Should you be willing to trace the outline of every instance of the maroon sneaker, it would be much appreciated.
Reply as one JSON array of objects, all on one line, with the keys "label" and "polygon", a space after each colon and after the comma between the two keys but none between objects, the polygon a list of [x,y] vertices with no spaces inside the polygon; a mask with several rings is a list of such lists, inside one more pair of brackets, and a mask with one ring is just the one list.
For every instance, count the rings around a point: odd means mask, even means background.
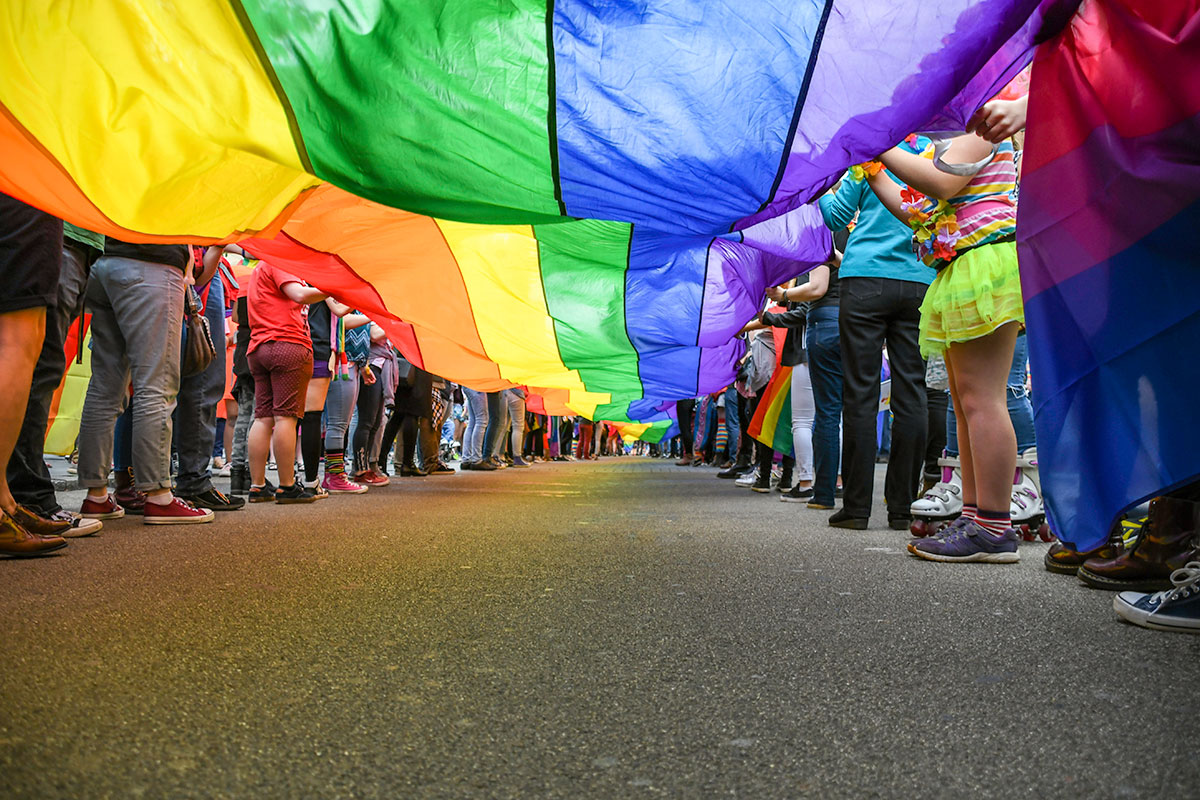
[{"label": "maroon sneaker", "polygon": [[373,470],[368,470],[355,474],[352,478],[353,482],[363,485],[370,486],[384,486],[389,485],[390,479],[384,476],[376,474]]},{"label": "maroon sneaker", "polygon": [[101,520],[117,519],[123,517],[126,512],[124,508],[116,502],[112,495],[108,494],[102,501],[95,500],[89,496],[85,498],[81,506],[80,513],[82,517]]},{"label": "maroon sneaker", "polygon": [[124,489],[117,489],[113,496],[117,504],[121,506],[127,514],[139,515],[143,513],[143,509],[146,502],[146,494],[133,488],[128,488]]},{"label": "maroon sneaker", "polygon": [[212,510],[199,508],[175,496],[169,504],[160,504],[149,502],[145,503],[143,518],[144,524],[162,525],[207,523],[212,521],[215,515]]}]

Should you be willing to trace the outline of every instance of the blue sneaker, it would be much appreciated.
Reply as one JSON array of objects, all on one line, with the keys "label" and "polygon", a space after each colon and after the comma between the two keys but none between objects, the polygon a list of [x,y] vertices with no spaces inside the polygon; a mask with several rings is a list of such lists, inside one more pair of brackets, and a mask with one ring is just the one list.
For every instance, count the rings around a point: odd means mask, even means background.
[{"label": "blue sneaker", "polygon": [[990,533],[973,521],[949,526],[939,536],[924,538],[910,544],[908,549],[913,555],[930,561],[953,562],[1014,563],[1019,561],[1018,545],[1019,536],[1011,527],[998,537]]},{"label": "blue sneaker", "polygon": [[1150,594],[1135,592],[1121,592],[1114,597],[1113,606],[1117,614],[1128,622],[1150,629],[1200,634],[1200,562],[1192,561],[1170,575],[1173,586],[1171,590]]}]

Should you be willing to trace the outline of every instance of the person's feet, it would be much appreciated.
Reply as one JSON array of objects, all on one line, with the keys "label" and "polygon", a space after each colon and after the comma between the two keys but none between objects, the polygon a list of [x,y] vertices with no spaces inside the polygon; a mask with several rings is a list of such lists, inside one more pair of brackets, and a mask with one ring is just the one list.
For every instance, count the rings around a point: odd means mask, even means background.
[{"label": "person's feet", "polygon": [[1133,592],[1121,592],[1114,597],[1113,607],[1117,614],[1128,622],[1151,629],[1200,634],[1200,562],[1194,561],[1175,571],[1170,575],[1173,587],[1169,590],[1152,594]]},{"label": "person's feet", "polygon": [[103,529],[103,523],[99,520],[86,518],[77,513],[61,509],[50,517],[55,520],[64,521],[69,524],[69,528],[60,535],[66,538],[77,538],[95,535]]},{"label": "person's feet", "polygon": [[67,546],[67,542],[62,536],[42,536],[29,532],[20,525],[8,513],[0,512],[0,555],[17,558],[35,557],[49,554]]},{"label": "person's feet", "polygon": [[813,490],[811,487],[801,488],[798,482],[790,489],[783,493],[780,498],[781,502],[798,503],[809,503],[813,497]]},{"label": "person's feet", "polygon": [[[373,470],[369,469],[353,475],[352,480],[357,483],[371,487],[378,487],[390,485],[390,479],[376,473]],[[407,476],[403,468],[400,474],[403,476]],[[420,475],[419,471],[414,474]]]},{"label": "person's feet", "polygon": [[368,491],[368,487],[350,480],[344,473],[326,473],[321,486],[329,493],[348,494],[360,494]]},{"label": "person's feet", "polygon": [[292,485],[279,487],[275,492],[274,499],[277,504],[305,504],[315,502],[316,498],[314,494],[308,491],[299,483],[293,483]]},{"label": "person's feet", "polygon": [[433,475],[451,475],[456,474],[457,471],[443,462],[439,461],[433,465],[428,474]]},{"label": "person's feet", "polygon": [[890,529],[895,530],[908,530],[912,524],[913,520],[912,516],[908,515],[896,515],[888,513],[888,524]]},{"label": "person's feet", "polygon": [[497,466],[489,461],[464,461],[461,465],[461,469],[469,471],[494,471],[499,468]]},{"label": "person's feet", "polygon": [[675,462],[676,466],[690,466],[693,462],[693,455],[685,455]]},{"label": "person's feet", "polygon": [[1020,560],[1018,549],[1019,535],[1011,528],[999,535],[992,534],[976,523],[964,520],[943,530],[939,535],[913,541],[907,546],[910,553],[926,560],[948,562],[1016,563]]},{"label": "person's feet", "polygon": [[828,521],[828,525],[831,527],[854,530],[867,530],[869,523],[869,517],[860,517],[849,514],[844,508],[832,514]]},{"label": "person's feet", "polygon": [[103,500],[87,496],[81,505],[80,515],[86,518],[101,520],[119,519],[125,515],[126,511],[115,499],[112,494],[106,494]]},{"label": "person's feet", "polygon": [[179,497],[173,497],[169,503],[162,504],[147,500],[143,515],[143,523],[149,525],[167,525],[208,523],[212,521],[215,515],[212,510],[199,508]]},{"label": "person's feet", "polygon": [[510,465],[515,468],[529,468],[531,465],[522,457],[518,456],[513,458],[513,463]]},{"label": "person's feet", "polygon": [[246,505],[246,500],[242,498],[229,496],[214,487],[203,492],[187,495],[180,495],[181,499],[197,507],[217,511],[233,511],[240,510]]},{"label": "person's feet", "polygon": [[268,479],[262,487],[257,487],[251,486],[248,493],[248,502],[252,503],[275,502],[275,494],[278,488]]},{"label": "person's feet", "polygon": [[146,494],[131,487],[117,488],[112,495],[116,503],[122,507],[126,513],[136,515],[141,514],[146,501]]},{"label": "person's feet", "polygon": [[69,521],[45,517],[17,503],[15,511],[12,515],[13,519],[23,528],[30,533],[41,536],[62,536],[71,526]]}]

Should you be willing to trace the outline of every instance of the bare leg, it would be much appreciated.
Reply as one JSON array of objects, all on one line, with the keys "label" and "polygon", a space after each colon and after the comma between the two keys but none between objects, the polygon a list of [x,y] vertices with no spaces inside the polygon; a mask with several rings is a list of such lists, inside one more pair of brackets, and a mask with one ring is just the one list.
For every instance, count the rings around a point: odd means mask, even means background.
[{"label": "bare leg", "polygon": [[[295,482],[295,460],[297,436],[297,419],[293,417],[275,417],[271,441],[275,454],[280,487],[292,486]],[[254,478],[252,473],[252,483]]]},{"label": "bare leg", "polygon": [[236,400],[230,399],[225,401],[226,415],[226,424],[224,434],[224,448],[225,460],[227,464],[232,463],[233,443],[234,433],[239,412],[239,410]]},{"label": "bare leg", "polygon": [[[266,479],[265,473],[273,436],[274,418],[255,418],[250,428],[247,441],[249,466],[252,486],[264,486]],[[291,434],[294,440],[295,429],[293,424]]]},{"label": "bare leg", "polygon": [[[5,402],[0,409],[0,457],[6,465],[12,454],[23,422],[35,365],[40,354],[45,334],[46,310],[45,306],[0,314],[0,371],[8,385],[5,392]],[[9,513],[15,512],[16,503],[9,489],[6,476],[0,476],[0,508]]]},{"label": "bare leg", "polygon": [[1012,361],[1018,326],[1016,322],[1007,324],[985,337],[952,345],[947,352],[953,365],[952,390],[959,427],[960,449],[964,470],[964,501],[968,502],[966,493],[967,465],[969,460],[976,503],[980,509],[1007,512],[1011,501],[1012,479],[1016,462],[1016,438],[1007,409],[1006,384]]}]

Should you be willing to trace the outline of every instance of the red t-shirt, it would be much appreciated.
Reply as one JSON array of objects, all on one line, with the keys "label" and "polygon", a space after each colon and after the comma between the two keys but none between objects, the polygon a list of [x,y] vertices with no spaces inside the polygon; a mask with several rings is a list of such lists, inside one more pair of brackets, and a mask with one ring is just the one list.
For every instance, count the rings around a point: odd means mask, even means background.
[{"label": "red t-shirt", "polygon": [[311,350],[311,343],[304,306],[293,301],[284,294],[281,287],[287,283],[302,283],[299,279],[264,262],[253,271],[248,296],[248,313],[251,333],[248,352],[253,352],[261,343],[274,341],[295,343]]}]

